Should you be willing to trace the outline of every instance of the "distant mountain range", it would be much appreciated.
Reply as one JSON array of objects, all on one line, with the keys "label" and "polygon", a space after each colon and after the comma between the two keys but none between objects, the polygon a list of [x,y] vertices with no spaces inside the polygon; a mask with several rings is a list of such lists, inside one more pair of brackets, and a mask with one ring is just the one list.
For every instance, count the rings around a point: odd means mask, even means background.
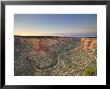
[{"label": "distant mountain range", "polygon": [[97,33],[55,33],[53,34],[45,34],[45,36],[54,36],[67,37],[97,37]]},{"label": "distant mountain range", "polygon": [[34,35],[36,36],[25,36],[15,35],[16,37],[20,37],[18,36],[23,37],[97,37],[97,33],[54,33],[52,34],[44,34],[40,36]]}]

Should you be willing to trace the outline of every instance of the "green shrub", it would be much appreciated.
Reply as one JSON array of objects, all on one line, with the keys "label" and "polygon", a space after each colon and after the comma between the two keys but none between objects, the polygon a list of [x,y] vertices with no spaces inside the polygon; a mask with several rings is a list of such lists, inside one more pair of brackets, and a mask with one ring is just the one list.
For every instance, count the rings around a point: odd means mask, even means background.
[{"label": "green shrub", "polygon": [[96,67],[97,66],[91,66],[93,67],[90,67],[86,69],[85,68],[84,74],[88,76],[92,76],[96,75],[97,70]]}]

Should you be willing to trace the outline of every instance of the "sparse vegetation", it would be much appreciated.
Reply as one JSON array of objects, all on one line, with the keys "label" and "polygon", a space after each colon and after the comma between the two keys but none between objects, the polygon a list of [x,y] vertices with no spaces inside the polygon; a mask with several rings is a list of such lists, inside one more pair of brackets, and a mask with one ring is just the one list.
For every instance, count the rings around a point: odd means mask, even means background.
[{"label": "sparse vegetation", "polygon": [[[80,40],[80,39],[73,38],[53,37],[43,37],[45,38],[37,37],[28,37],[21,37],[17,36],[16,38],[15,36],[14,54],[14,75],[17,76],[95,76],[96,74],[97,69],[96,64],[96,55],[97,53],[96,48],[84,50],[81,45]],[[89,38],[87,39],[91,39],[93,38]],[[96,43],[95,44],[96,46]]]}]

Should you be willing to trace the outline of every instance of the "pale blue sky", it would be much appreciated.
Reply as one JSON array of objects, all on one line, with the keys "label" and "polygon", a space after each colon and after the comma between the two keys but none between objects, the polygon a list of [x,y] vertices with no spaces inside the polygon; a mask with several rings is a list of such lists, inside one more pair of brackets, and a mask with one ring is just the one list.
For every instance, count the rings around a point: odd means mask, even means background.
[{"label": "pale blue sky", "polygon": [[97,15],[95,14],[15,14],[14,17],[14,29],[15,35],[41,35],[57,33],[96,33],[97,31]]}]

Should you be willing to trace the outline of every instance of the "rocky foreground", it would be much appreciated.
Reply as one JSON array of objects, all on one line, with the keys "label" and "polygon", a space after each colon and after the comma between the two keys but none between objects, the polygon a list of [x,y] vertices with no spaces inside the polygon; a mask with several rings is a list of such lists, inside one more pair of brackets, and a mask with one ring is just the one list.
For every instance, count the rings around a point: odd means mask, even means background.
[{"label": "rocky foreground", "polygon": [[39,39],[30,39],[29,39],[19,38],[15,39],[15,56],[14,71],[14,75],[17,76],[96,76],[97,74],[96,60],[97,58],[97,45],[96,38],[81,38],[75,39],[69,38],[45,39],[47,40],[42,39],[42,42],[39,43]]}]

